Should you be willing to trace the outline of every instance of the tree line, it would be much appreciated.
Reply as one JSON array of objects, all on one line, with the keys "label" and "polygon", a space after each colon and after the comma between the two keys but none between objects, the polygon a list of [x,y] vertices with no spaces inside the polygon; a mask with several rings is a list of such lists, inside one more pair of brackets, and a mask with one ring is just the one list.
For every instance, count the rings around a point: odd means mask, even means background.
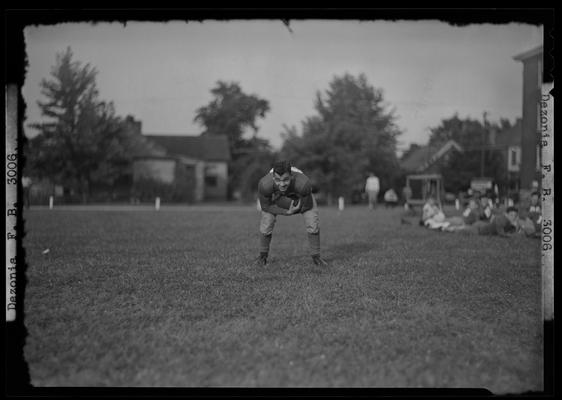
[{"label": "tree line", "polygon": [[[238,83],[220,81],[211,89],[212,101],[196,110],[194,121],[202,127],[202,135],[227,135],[231,156],[228,187],[230,196],[249,200],[254,198],[258,180],[268,171],[273,160],[277,158],[287,158],[310,176],[315,186],[330,199],[341,196],[349,198],[362,189],[369,171],[380,177],[382,187],[399,189],[404,177],[396,154],[398,139],[402,132],[396,122],[395,111],[385,102],[383,89],[372,86],[363,73],[356,76],[345,74],[334,77],[324,92],[317,91],[314,101],[314,113],[303,120],[300,127],[284,125],[281,134],[284,143],[279,151],[274,151],[268,140],[259,137],[258,121],[265,118],[271,110],[269,101],[254,94],[246,94]],[[39,178],[45,178],[72,188],[87,202],[94,189],[132,181],[134,156],[155,154],[155,149],[136,129],[134,116],[121,117],[117,115],[113,103],[100,99],[96,83],[97,70],[90,65],[73,60],[72,50],[68,48],[58,55],[49,79],[43,79],[40,84],[45,101],[37,101],[44,121],[29,125],[40,132],[26,143],[26,173]],[[479,143],[483,130],[489,131],[490,127],[473,120],[462,120],[455,115],[431,130],[430,145],[452,139],[469,147]],[[455,156],[449,161],[451,165],[443,170],[445,184],[455,188],[467,184],[471,177],[480,175],[472,155],[468,152]],[[489,151],[488,165],[491,171],[503,161]],[[510,127],[508,120],[503,120],[494,129]]]}]

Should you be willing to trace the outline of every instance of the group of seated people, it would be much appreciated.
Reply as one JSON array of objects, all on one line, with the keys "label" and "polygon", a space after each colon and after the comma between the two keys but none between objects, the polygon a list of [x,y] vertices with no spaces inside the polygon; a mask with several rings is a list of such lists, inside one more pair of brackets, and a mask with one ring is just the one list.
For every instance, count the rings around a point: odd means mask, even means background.
[{"label": "group of seated people", "polygon": [[500,207],[496,208],[490,198],[486,195],[476,196],[469,199],[465,209],[461,216],[446,217],[434,197],[429,197],[423,208],[421,222],[426,228],[450,232],[457,232],[470,234],[508,236],[518,233],[531,237],[540,238],[541,226],[542,221],[540,200],[538,192],[532,192],[530,199],[530,205],[521,211],[517,207],[511,206],[504,209]]}]

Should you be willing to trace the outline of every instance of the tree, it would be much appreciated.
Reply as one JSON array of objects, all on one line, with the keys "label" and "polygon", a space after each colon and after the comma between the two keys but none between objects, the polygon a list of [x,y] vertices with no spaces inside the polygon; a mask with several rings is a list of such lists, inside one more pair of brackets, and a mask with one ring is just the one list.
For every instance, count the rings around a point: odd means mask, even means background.
[{"label": "tree", "polygon": [[[230,166],[229,194],[247,184],[243,180],[247,174],[245,170],[252,159],[255,159],[257,154],[262,154],[259,158],[269,155],[267,151],[267,142],[256,137],[258,132],[257,120],[264,117],[270,109],[269,102],[255,95],[249,95],[243,92],[239,84],[235,82],[230,83],[218,81],[215,88],[210,91],[215,98],[207,105],[198,109],[193,120],[204,128],[203,135],[227,135],[232,159]],[[249,131],[254,134],[248,139],[243,136]]]},{"label": "tree", "polygon": [[87,202],[93,184],[111,185],[124,174],[131,174],[132,158],[135,154],[149,152],[150,147],[140,134],[132,129],[130,123],[132,116],[125,120],[117,117],[112,103],[99,100],[99,95],[95,80],[97,73],[96,69],[72,60],[73,54],[69,46],[66,51],[57,55],[56,63],[51,72],[52,79],[41,81],[42,93],[47,100],[38,102],[42,115],[47,118],[46,122],[29,124],[34,128],[39,130],[39,134],[28,142],[28,160],[31,171],[37,176],[49,178],[54,182],[73,188],[81,195],[82,201]]},{"label": "tree", "polygon": [[489,136],[492,131],[500,132],[512,128],[512,125],[508,119],[501,118],[499,123],[491,123],[487,121],[482,122],[476,119],[467,118],[463,119],[459,118],[457,113],[453,117],[442,120],[439,126],[430,129],[429,145],[442,144],[450,140],[454,140],[464,148],[471,149],[480,149],[484,146],[489,146]]},{"label": "tree", "polygon": [[240,171],[237,188],[242,199],[248,201],[253,200],[257,198],[257,188],[259,180],[264,176],[271,167],[272,161],[276,158],[276,154],[271,147],[268,141],[257,137],[248,140],[243,149],[245,153],[243,157],[238,157],[233,165],[233,169]]},{"label": "tree", "polygon": [[281,154],[310,175],[316,186],[325,191],[329,198],[339,196],[351,197],[354,191],[363,189],[365,178],[371,171],[379,176],[383,187],[391,186],[399,169],[396,154],[397,137],[401,132],[396,126],[393,110],[388,111],[384,102],[382,89],[375,88],[368,83],[364,73],[356,77],[347,74],[333,79],[324,95],[318,92],[315,101],[316,115],[306,118],[302,123],[302,135],[298,135],[297,128],[284,126]]},{"label": "tree", "polygon": [[[472,179],[480,176],[481,160],[481,152],[478,150],[469,150],[462,152],[454,152],[441,169],[445,189],[449,192],[456,194],[467,189]],[[501,186],[505,184],[505,170],[506,170],[504,158],[500,152],[494,151],[489,151],[485,153],[484,166],[485,164],[484,176],[490,177]]]},{"label": "tree", "polygon": [[402,153],[401,157],[402,159],[406,159],[408,157],[417,150],[422,147],[422,146],[416,143],[411,143],[409,148]]},{"label": "tree", "polygon": [[506,161],[501,151],[490,144],[490,135],[493,131],[498,132],[512,128],[510,121],[502,118],[499,123],[490,123],[468,118],[462,119],[456,114],[452,117],[441,121],[440,125],[431,129],[429,144],[442,144],[449,140],[453,139],[462,146],[464,151],[460,153],[454,153],[443,167],[442,172],[446,189],[454,193],[466,189],[473,177],[485,176],[490,177],[497,183],[503,186],[506,182]]},{"label": "tree", "polygon": [[256,95],[248,95],[244,93],[238,83],[227,83],[219,80],[216,87],[210,91],[215,98],[206,106],[202,107],[197,110],[194,120],[205,128],[203,134],[223,134],[228,136],[233,155],[240,145],[244,143],[243,135],[250,127],[255,137],[258,131],[258,127],[256,124],[258,118],[264,118],[266,113],[270,110],[269,101],[260,98]]}]

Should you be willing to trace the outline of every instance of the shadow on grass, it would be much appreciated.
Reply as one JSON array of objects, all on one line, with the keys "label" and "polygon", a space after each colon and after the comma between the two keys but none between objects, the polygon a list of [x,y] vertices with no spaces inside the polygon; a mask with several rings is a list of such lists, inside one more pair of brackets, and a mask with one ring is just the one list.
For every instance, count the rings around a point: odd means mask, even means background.
[{"label": "shadow on grass", "polygon": [[330,246],[329,249],[331,256],[328,260],[342,260],[344,259],[349,260],[350,257],[360,254],[375,250],[376,248],[376,244],[371,242],[352,242],[350,243],[346,243]]},{"label": "shadow on grass", "polygon": [[[333,257],[322,257],[328,262],[328,266],[319,266],[314,264],[310,255],[306,254],[299,254],[297,255],[277,256],[271,257],[265,267],[258,266],[254,266],[254,270],[267,272],[282,271],[288,271],[290,270],[303,272],[304,273],[321,274],[330,270],[335,265],[332,263]],[[274,277],[274,279],[278,279],[278,277]]]}]

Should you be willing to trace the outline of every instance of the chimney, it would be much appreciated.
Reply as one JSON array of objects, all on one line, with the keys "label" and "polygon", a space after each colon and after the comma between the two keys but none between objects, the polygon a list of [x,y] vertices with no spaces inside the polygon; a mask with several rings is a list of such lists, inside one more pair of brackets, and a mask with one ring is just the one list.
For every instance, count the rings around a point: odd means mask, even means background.
[{"label": "chimney", "polygon": [[142,122],[139,120],[135,120],[135,118],[131,115],[127,115],[125,119],[126,123],[136,134],[141,135],[142,133]]},{"label": "chimney", "polygon": [[495,128],[491,128],[489,132],[489,145],[495,146],[496,142],[496,133],[497,133]]}]

